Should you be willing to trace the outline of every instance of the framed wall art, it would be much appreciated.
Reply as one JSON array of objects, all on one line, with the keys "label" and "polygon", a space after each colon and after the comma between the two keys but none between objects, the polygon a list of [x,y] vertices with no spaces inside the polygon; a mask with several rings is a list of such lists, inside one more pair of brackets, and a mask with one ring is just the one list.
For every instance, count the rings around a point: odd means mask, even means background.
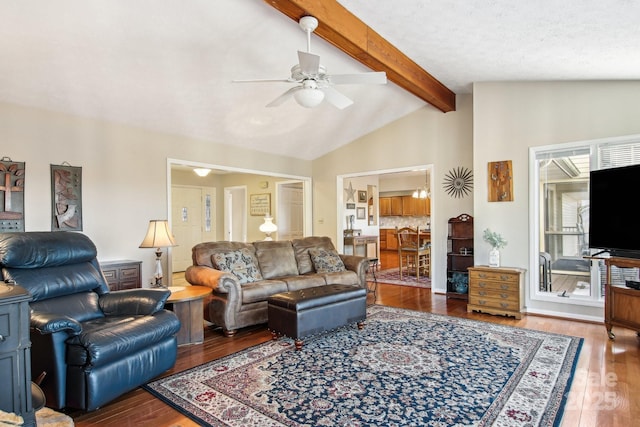
[{"label": "framed wall art", "polygon": [[513,190],[513,180],[512,161],[508,160],[504,161],[488,162],[488,201],[492,202],[514,201]]},{"label": "framed wall art", "polygon": [[70,230],[71,231],[82,231],[82,168],[72,166],[65,162],[63,165],[50,165],[51,172],[52,202],[52,212],[51,227],[52,231]]},{"label": "framed wall art", "polygon": [[366,211],[365,207],[358,207],[357,210],[357,219],[366,219]]},{"label": "framed wall art", "polygon": [[0,232],[20,232],[25,231],[24,216],[24,194],[25,172],[25,162],[13,162],[9,157],[2,157],[0,160]]},{"label": "framed wall art", "polygon": [[367,201],[367,192],[365,191],[358,191],[358,202],[361,203],[366,203]]},{"label": "framed wall art", "polygon": [[354,203],[346,203],[346,209],[351,210],[351,209],[355,209],[356,208],[356,204]]},{"label": "framed wall art", "polygon": [[263,216],[271,213],[271,193],[264,193],[262,194],[250,194],[250,215],[255,216]]}]

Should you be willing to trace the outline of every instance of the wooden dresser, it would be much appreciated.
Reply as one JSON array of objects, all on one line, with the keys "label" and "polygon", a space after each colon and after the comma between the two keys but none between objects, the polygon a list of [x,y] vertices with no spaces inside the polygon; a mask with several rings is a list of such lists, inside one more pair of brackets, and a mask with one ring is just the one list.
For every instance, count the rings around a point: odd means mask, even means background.
[{"label": "wooden dresser", "polygon": [[127,260],[116,260],[112,261],[99,262],[111,291],[126,289],[139,288],[141,287],[141,261]]},{"label": "wooden dresser", "polygon": [[468,267],[469,276],[467,312],[478,311],[496,315],[513,316],[517,319],[521,319],[524,302],[524,269],[481,266]]}]

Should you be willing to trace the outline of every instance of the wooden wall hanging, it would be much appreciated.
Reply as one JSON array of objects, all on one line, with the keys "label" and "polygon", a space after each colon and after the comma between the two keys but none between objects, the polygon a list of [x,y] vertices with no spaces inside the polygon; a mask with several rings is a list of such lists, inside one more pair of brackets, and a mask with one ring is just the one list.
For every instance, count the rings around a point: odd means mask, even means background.
[{"label": "wooden wall hanging", "polygon": [[82,231],[82,190],[81,186],[82,176],[82,167],[74,167],[65,162],[63,165],[50,165],[51,169],[52,203],[52,216],[51,227],[52,231],[59,231],[63,230],[78,231]]},{"label": "wooden wall hanging", "polygon": [[506,161],[488,162],[488,202],[496,202],[513,201],[513,180],[512,161],[508,160]]},{"label": "wooden wall hanging", "polygon": [[9,157],[1,157],[0,162],[0,232],[20,232],[25,231],[24,216],[24,194],[25,172],[25,162],[13,162]]}]

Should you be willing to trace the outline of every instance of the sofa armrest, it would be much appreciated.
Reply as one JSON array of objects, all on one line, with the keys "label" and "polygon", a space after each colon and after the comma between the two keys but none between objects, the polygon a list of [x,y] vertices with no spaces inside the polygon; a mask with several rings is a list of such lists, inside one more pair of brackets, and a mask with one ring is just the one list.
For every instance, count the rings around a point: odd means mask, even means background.
[{"label": "sofa armrest", "polygon": [[99,299],[99,305],[103,313],[107,316],[136,315],[151,315],[163,309],[165,304],[171,293],[167,288],[137,288],[110,292],[106,294],[101,295]]},{"label": "sofa armrest", "polygon": [[366,278],[366,274],[369,267],[369,259],[366,257],[351,255],[340,254],[340,258],[341,258],[347,270],[354,271],[358,276],[361,287],[365,288],[367,287]]},{"label": "sofa armrest", "polygon": [[195,285],[206,286],[219,293],[229,293],[231,289],[235,289],[240,294],[240,284],[236,277],[232,273],[225,272],[206,266],[192,266],[194,265],[188,267],[185,273],[185,278],[190,284]]},{"label": "sofa armrest", "polygon": [[67,316],[54,313],[34,313],[32,312],[30,320],[30,326],[35,329],[43,335],[63,331],[67,331],[73,335],[82,332],[82,327],[80,323],[74,319]]}]

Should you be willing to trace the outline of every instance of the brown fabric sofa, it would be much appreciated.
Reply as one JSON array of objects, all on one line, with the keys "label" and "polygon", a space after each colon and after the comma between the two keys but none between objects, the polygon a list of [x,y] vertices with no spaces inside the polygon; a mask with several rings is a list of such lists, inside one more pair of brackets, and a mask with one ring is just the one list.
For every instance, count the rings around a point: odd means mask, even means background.
[{"label": "brown fabric sofa", "polygon": [[[330,284],[342,284],[366,288],[366,272],[369,264],[366,257],[339,254],[337,259],[334,245],[329,237],[314,236],[288,241],[259,241],[251,243],[222,241],[200,243],[192,248],[193,265],[187,268],[185,275],[187,281],[193,285],[209,286],[213,292],[205,301],[204,318],[214,324],[221,327],[225,336],[233,336],[239,328],[267,322],[267,298],[277,293]],[[331,265],[327,272],[320,256],[328,255],[323,250],[334,254],[333,261],[338,261],[339,267],[344,264],[342,271],[332,271]]]}]

